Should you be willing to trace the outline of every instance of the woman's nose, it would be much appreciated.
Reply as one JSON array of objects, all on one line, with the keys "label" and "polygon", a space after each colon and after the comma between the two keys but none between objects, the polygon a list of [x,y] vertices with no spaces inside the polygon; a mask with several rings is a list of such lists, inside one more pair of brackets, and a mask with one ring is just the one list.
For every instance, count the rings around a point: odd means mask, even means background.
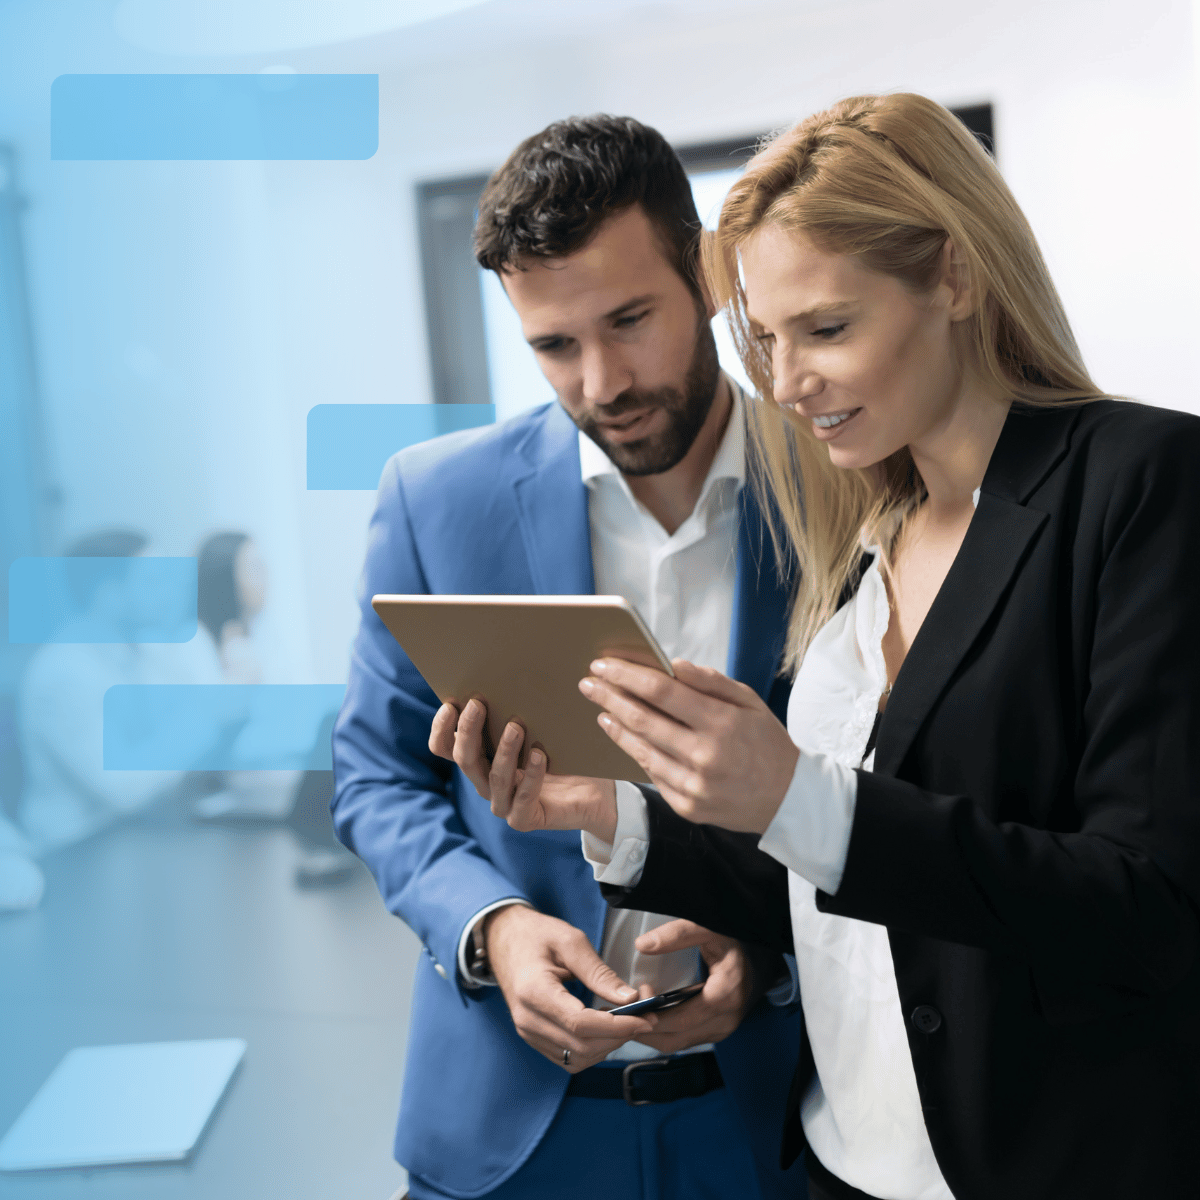
[{"label": "woman's nose", "polygon": [[779,404],[793,405],[820,393],[823,387],[823,379],[817,372],[802,362],[788,356],[776,355],[772,363],[774,400]]}]

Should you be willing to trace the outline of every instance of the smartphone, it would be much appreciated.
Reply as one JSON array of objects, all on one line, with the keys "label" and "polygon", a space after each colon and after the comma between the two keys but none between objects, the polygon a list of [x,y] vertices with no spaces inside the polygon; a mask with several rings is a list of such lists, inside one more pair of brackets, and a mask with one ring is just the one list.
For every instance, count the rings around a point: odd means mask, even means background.
[{"label": "smartphone", "polygon": [[642,999],[608,1010],[613,1015],[638,1015],[643,1013],[660,1011],[678,1006],[702,991],[705,983],[700,982]]}]

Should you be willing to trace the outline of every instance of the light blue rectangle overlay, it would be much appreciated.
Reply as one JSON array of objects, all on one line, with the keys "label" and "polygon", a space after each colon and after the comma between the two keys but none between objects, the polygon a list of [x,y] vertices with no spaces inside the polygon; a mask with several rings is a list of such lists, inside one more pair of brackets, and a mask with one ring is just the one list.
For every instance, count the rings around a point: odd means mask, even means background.
[{"label": "light blue rectangle overlay", "polygon": [[115,685],[104,694],[103,757],[105,770],[330,770],[332,765],[330,742],[333,722],[344,695],[344,685]]},{"label": "light blue rectangle overlay", "polygon": [[51,85],[51,158],[58,160],[359,160],[372,158],[378,147],[378,76],[374,74],[70,74],[58,76]]},{"label": "light blue rectangle overlay", "polygon": [[19,557],[9,565],[8,639],[10,643],[173,643],[190,641],[197,633],[197,560],[193,557]]},{"label": "light blue rectangle overlay", "polygon": [[439,435],[491,424],[495,419],[495,407],[490,404],[320,404],[309,410],[307,421],[307,489],[312,490],[375,490],[384,466],[391,455],[404,448]]}]

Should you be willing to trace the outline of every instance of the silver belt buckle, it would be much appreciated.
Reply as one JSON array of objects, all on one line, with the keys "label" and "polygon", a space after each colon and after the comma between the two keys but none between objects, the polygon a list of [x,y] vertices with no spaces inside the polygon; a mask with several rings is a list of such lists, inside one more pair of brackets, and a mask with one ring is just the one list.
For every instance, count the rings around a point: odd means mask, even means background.
[{"label": "silver belt buckle", "polygon": [[622,1097],[625,1103],[630,1106],[642,1106],[655,1103],[651,1100],[639,1100],[633,1098],[633,1086],[632,1073],[641,1068],[666,1066],[671,1064],[672,1060],[668,1057],[660,1057],[651,1059],[637,1060],[624,1067],[622,1073]]}]

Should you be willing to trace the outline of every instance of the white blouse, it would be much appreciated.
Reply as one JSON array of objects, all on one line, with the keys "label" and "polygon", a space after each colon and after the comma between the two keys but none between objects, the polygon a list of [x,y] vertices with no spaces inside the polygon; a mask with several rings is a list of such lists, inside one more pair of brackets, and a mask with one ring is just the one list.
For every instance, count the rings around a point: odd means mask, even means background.
[{"label": "white blouse", "polygon": [[[793,786],[759,846],[789,868],[789,896],[802,1006],[817,1069],[801,1107],[802,1123],[812,1152],[836,1177],[882,1200],[954,1200],[936,1162],[924,1124],[886,927],[818,911],[814,883],[796,870],[807,865],[793,853],[796,809],[814,809],[812,791],[802,797]],[[861,761],[888,678],[881,645],[889,623],[888,596],[875,556],[856,593],[815,637],[799,670],[789,700],[787,727],[794,741],[808,754],[824,756],[846,769],[873,767],[874,753]]]},{"label": "white blouse", "polygon": [[[791,914],[801,1000],[817,1071],[800,1107],[802,1123],[812,1152],[833,1175],[880,1200],[954,1200],[936,1162],[924,1123],[886,927],[818,911],[815,900],[816,888],[835,894],[844,867],[854,815],[857,767],[872,769],[874,754],[862,759],[888,678],[881,645],[889,623],[889,604],[876,553],[855,594],[814,637],[797,674],[789,700],[786,728],[802,751],[791,786],[758,846],[788,867]],[[599,881],[633,887],[640,877],[649,835],[644,798],[633,785],[618,784],[618,827],[613,847],[584,834],[584,851]]]}]

